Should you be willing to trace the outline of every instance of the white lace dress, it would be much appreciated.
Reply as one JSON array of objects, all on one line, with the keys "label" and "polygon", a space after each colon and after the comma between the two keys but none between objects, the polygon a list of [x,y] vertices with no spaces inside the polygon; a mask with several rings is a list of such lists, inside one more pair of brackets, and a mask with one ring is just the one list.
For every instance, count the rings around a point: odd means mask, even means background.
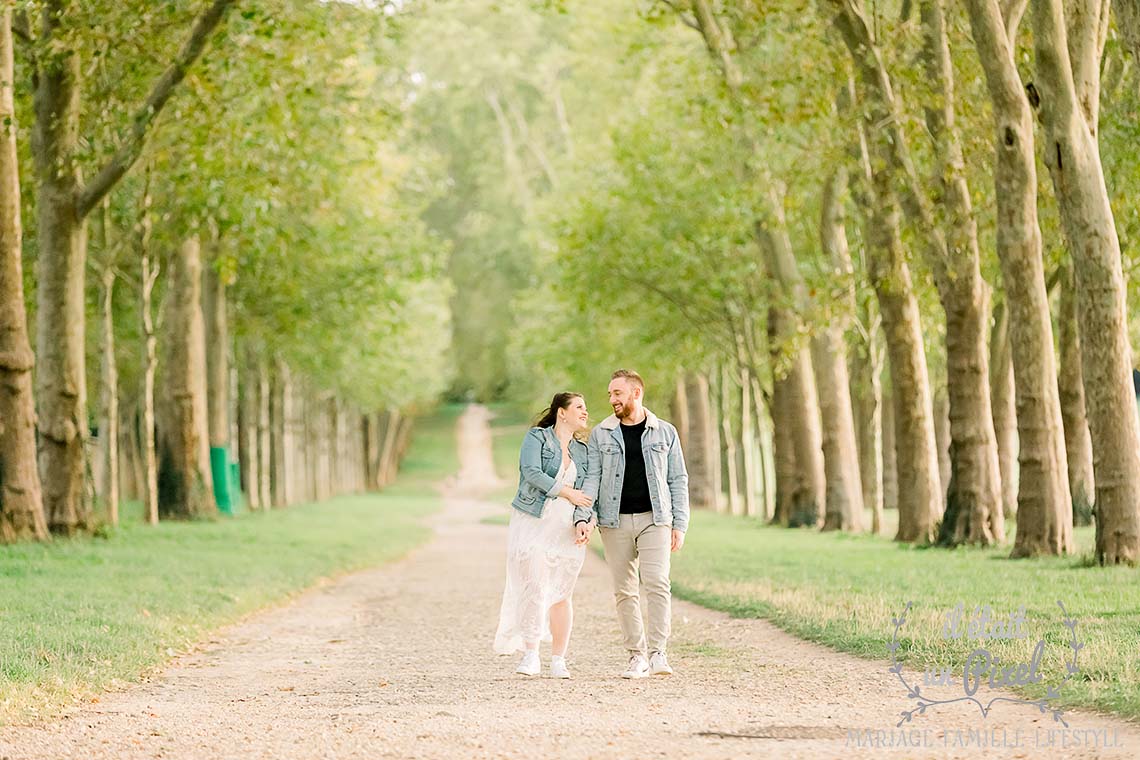
[{"label": "white lace dress", "polygon": [[[509,654],[525,650],[525,642],[551,641],[549,626],[549,608],[555,604],[570,598],[585,557],[586,547],[576,545],[573,518],[574,506],[563,497],[547,498],[541,519],[512,508],[509,528],[506,582],[500,613],[500,620],[494,643],[494,651],[499,654]],[[566,485],[573,485],[577,472],[575,463],[571,459],[569,464],[563,464],[555,478],[559,489]]]}]

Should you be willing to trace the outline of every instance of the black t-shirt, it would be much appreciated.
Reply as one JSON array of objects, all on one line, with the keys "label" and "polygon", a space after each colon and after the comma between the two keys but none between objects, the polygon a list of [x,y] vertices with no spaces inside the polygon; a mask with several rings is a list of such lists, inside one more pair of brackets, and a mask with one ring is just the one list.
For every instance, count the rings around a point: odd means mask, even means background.
[{"label": "black t-shirt", "polygon": [[643,419],[641,423],[634,425],[619,425],[623,435],[625,451],[625,473],[621,488],[620,513],[639,513],[652,511],[642,445],[642,436],[647,422]]}]

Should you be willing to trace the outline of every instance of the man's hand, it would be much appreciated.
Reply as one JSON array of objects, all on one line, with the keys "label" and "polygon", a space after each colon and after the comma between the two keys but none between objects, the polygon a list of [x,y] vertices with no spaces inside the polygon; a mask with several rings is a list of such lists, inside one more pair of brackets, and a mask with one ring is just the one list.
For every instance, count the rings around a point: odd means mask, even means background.
[{"label": "man's hand", "polygon": [[569,487],[564,487],[559,495],[566,499],[572,504],[577,507],[588,508],[592,506],[593,500],[582,491]]},{"label": "man's hand", "polygon": [[593,527],[591,523],[585,522],[579,522],[576,526],[576,537],[575,541],[576,545],[583,545],[588,544],[592,533]]},{"label": "man's hand", "polygon": [[676,552],[680,550],[684,544],[685,536],[684,532],[673,528],[671,539],[671,551]]}]

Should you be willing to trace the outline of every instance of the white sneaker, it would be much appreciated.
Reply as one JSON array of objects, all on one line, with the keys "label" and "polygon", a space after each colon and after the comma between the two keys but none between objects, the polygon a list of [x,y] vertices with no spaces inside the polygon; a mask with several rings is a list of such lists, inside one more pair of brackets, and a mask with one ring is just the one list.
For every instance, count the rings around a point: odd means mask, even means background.
[{"label": "white sneaker", "polygon": [[668,663],[664,652],[654,652],[650,655],[649,662],[650,675],[670,675],[674,672]]},{"label": "white sneaker", "polygon": [[620,675],[621,677],[629,679],[637,679],[649,676],[649,667],[645,657],[640,654],[635,654],[630,657],[628,669]]},{"label": "white sneaker", "polygon": [[568,679],[572,676],[566,666],[565,658],[561,656],[552,656],[550,662],[550,675],[553,678]]},{"label": "white sneaker", "polygon": [[539,655],[537,650],[527,650],[516,669],[516,673],[531,676],[535,676],[540,674],[541,670]]}]

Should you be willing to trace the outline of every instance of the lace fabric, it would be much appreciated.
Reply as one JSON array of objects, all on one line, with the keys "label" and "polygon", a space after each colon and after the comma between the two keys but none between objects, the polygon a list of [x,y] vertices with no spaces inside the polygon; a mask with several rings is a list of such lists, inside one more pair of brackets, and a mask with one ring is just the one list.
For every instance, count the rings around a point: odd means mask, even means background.
[{"label": "lace fabric", "polygon": [[[553,605],[570,598],[585,557],[586,547],[576,545],[573,518],[574,506],[563,497],[547,498],[540,518],[512,509],[509,527],[506,568],[506,579],[494,649],[497,654],[509,654],[524,650],[527,642],[549,642],[551,638],[549,627],[549,609]],[[571,460],[561,467],[555,479],[559,490],[567,484],[573,485],[577,475],[576,464]]]}]

